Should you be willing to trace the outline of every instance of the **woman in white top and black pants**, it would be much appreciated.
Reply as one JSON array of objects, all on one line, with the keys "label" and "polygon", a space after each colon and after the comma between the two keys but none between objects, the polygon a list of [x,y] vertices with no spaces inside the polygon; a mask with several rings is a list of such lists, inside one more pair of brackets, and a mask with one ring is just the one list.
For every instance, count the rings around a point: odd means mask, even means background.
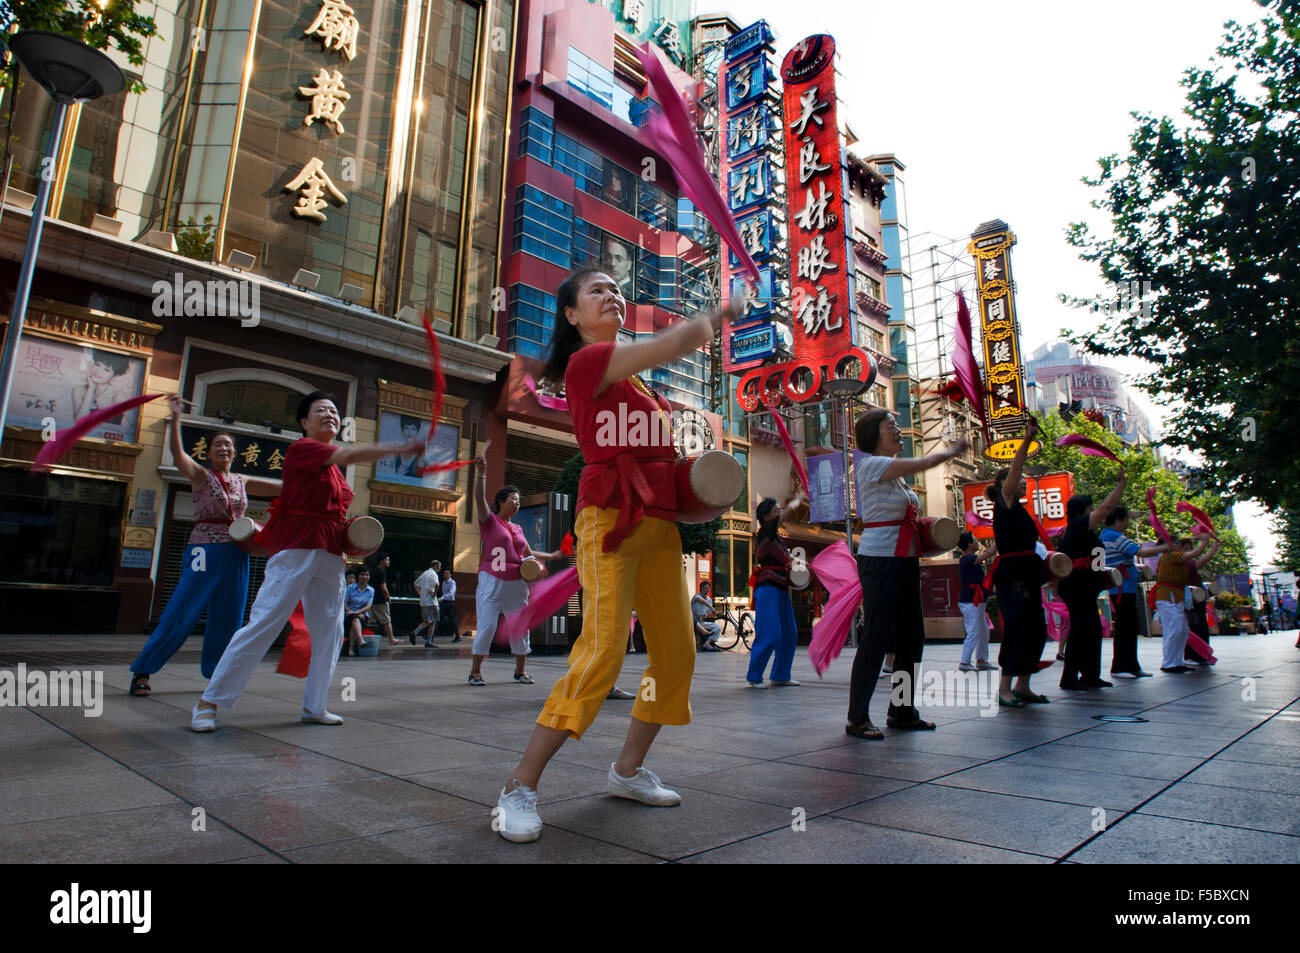
[{"label": "woman in white top and black pants", "polygon": [[858,417],[855,428],[857,448],[869,455],[855,466],[858,514],[864,525],[857,556],[864,611],[863,634],[852,667],[847,735],[879,741],[884,734],[871,723],[868,709],[884,656],[892,643],[895,647],[894,683],[902,682],[903,706],[896,706],[891,695],[886,726],[903,729],[934,729],[935,724],[921,720],[913,703],[916,667],[922,656],[924,633],[920,588],[918,535],[915,523],[920,502],[902,478],[942,464],[967,449],[965,441],[918,459],[893,459],[903,450],[901,432],[889,411],[877,408]]}]

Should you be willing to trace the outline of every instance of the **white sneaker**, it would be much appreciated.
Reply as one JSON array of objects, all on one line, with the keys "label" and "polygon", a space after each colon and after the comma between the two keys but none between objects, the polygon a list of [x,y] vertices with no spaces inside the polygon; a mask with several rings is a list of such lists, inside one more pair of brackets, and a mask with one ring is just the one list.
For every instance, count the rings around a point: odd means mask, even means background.
[{"label": "white sneaker", "polygon": [[753,689],[766,689],[766,683],[759,681],[761,682],[747,682],[748,686]]},{"label": "white sneaker", "polygon": [[334,726],[341,725],[343,721],[342,717],[328,711],[324,711],[319,714],[313,714],[303,709],[301,716],[301,721],[305,723],[315,723],[325,725]]},{"label": "white sneaker", "polygon": [[615,763],[611,763],[607,781],[607,790],[610,795],[631,799],[653,806],[674,806],[680,804],[681,799],[678,793],[664,787],[659,779],[654,773],[640,766],[632,778],[624,778],[615,771]]},{"label": "white sneaker", "polygon": [[215,731],[216,723],[216,711],[212,709],[200,709],[197,701],[192,712],[191,727],[192,731],[204,733]]},{"label": "white sneaker", "polygon": [[802,683],[793,679],[787,680],[772,680],[770,684],[773,686],[798,686]]},{"label": "white sneaker", "polygon": [[502,789],[498,801],[497,810],[493,812],[493,826],[503,838],[511,842],[522,843],[535,841],[539,838],[542,828],[542,822],[537,810],[537,795],[535,790],[519,783],[509,791]]}]

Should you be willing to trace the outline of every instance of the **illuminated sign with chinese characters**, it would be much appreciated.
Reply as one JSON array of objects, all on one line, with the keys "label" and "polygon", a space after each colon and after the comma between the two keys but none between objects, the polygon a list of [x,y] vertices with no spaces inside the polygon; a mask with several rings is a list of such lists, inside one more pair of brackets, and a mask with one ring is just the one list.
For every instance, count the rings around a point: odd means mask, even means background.
[{"label": "illuminated sign with chinese characters", "polygon": [[793,360],[749,371],[738,384],[737,399],[746,410],[755,411],[761,403],[820,400],[823,384],[830,378],[853,377],[871,384],[875,375],[874,361],[856,345],[856,326],[852,318],[846,250],[849,225],[843,193],[844,173],[835,92],[835,42],[829,35],[816,35],[803,40],[785,56],[780,72],[783,83],[783,119],[789,241]]},{"label": "illuminated sign with chinese characters", "polygon": [[984,345],[986,386],[988,391],[988,417],[991,430],[1000,435],[1021,429],[1025,420],[1024,368],[1021,360],[1010,263],[1010,250],[1015,242],[1015,235],[1002,222],[994,222],[992,230],[981,230],[974,233],[968,247],[975,260],[982,337]]},{"label": "illuminated sign with chinese characters", "polygon": [[[775,226],[770,208],[772,177],[770,160],[777,118],[766,97],[772,77],[769,59],[772,35],[765,21],[760,20],[728,39],[724,60],[718,68],[720,137],[719,178],[731,210],[737,214],[737,226],[746,247],[758,262],[771,260],[776,247]],[[721,259],[721,287],[747,295],[746,312],[735,322],[724,325],[723,369],[728,373],[751,367],[772,354],[775,347],[776,335],[767,336],[773,348],[752,347],[753,322],[770,317],[775,283],[775,267],[761,267],[759,287],[754,290],[740,274],[740,261],[731,250]],[[745,327],[745,332],[735,331],[732,327]]]},{"label": "illuminated sign with chinese characters", "polygon": [[[1032,513],[1037,516],[1048,536],[1067,527],[1065,504],[1074,493],[1073,474],[1067,471],[1044,475],[1038,478],[1026,477],[1026,496],[1019,501],[1028,507],[1032,499]],[[992,482],[964,484],[962,489],[963,501],[963,513],[973,512],[984,519],[992,521],[994,503],[987,498],[986,491]],[[969,528],[978,539],[993,539],[992,526],[977,525]]]}]

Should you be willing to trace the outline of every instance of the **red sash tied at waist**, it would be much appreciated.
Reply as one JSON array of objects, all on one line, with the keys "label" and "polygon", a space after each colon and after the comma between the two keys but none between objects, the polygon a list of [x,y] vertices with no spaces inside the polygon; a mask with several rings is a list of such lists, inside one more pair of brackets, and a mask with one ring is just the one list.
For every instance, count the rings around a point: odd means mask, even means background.
[{"label": "red sash tied at waist", "polygon": [[910,555],[913,541],[919,538],[919,527],[917,506],[910,503],[903,518],[899,520],[862,523],[864,529],[891,526],[900,526],[898,540],[894,553],[894,557],[906,557]]},{"label": "red sash tied at waist", "polygon": [[602,546],[604,553],[613,552],[625,538],[633,532],[645,516],[647,504],[654,499],[651,480],[660,485],[676,485],[673,471],[674,461],[662,459],[639,460],[630,453],[623,453],[606,463],[589,463],[584,470],[584,486],[586,502],[598,506],[608,506],[617,489],[620,499],[617,505],[619,512],[614,527],[606,533]]},{"label": "red sash tied at waist", "polygon": [[1007,553],[999,553],[995,556],[983,581],[975,589],[972,602],[977,605],[983,602],[988,593],[992,591],[996,571],[1001,561],[1005,558],[1032,556],[1041,559],[1035,550],[1027,550]]}]

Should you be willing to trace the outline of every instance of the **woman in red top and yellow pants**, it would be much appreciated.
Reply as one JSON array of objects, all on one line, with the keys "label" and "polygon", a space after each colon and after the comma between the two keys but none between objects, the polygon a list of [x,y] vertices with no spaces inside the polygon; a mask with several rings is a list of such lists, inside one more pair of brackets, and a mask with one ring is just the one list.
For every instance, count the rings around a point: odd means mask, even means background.
[{"label": "woman in red top and yellow pants", "polygon": [[301,400],[296,414],[306,436],[294,441],[284,457],[281,497],[268,527],[270,557],[247,624],[235,633],[192,715],[191,728],[199,732],[214,731],[217,706],[232,707],[300,600],[311,639],[311,657],[300,720],[329,725],[342,724],[342,718],[326,710],[327,695],[342,641],[345,521],[353,495],[340,469],[353,463],[374,461],[397,452],[411,453],[424,447],[418,437],[400,444],[337,446],[332,441],[339,431],[340,417],[332,396],[316,391]]},{"label": "woman in red top and yellow pants", "polygon": [[625,744],[607,779],[608,793],[657,806],[675,806],[681,798],[641,765],[662,724],[682,725],[690,722],[689,692],[695,657],[690,598],[683,571],[681,543],[674,521],[677,507],[668,405],[639,379],[638,372],[681,357],[710,342],[723,317],[683,322],[642,342],[616,343],[627,307],[616,280],[600,270],[584,269],[571,274],[557,289],[557,329],[544,376],[553,380],[563,377],[574,432],[586,463],[580,481],[573,537],[584,598],[583,632],[571,650],[568,672],[553,687],[523,757],[500,795],[491,826],[509,841],[536,841],[542,826],[536,807],[536,789],[545,766],[568,738],[580,738],[611,691],[623,664],[633,607],[642,623],[649,659],[634,705]]}]

